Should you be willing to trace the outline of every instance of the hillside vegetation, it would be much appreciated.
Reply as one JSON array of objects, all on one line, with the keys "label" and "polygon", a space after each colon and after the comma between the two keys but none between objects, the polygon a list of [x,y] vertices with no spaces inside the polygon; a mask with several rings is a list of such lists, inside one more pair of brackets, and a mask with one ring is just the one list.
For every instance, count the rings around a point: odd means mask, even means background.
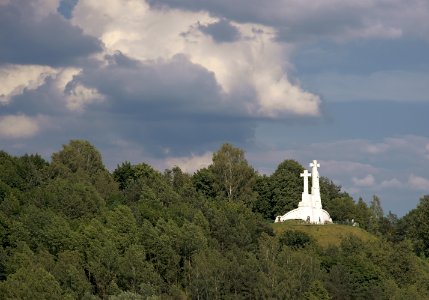
[{"label": "hillside vegetation", "polygon": [[241,149],[225,143],[213,156],[213,164],[192,174],[185,174],[177,167],[160,172],[145,163],[132,164],[124,161],[112,173],[107,170],[97,149],[87,141],[73,140],[53,155],[49,163],[37,154],[16,157],[0,150],[0,299],[342,299],[429,299],[429,196],[422,197],[419,206],[401,219],[390,213],[385,215],[376,195],[368,205],[362,199],[356,201],[327,178],[321,178],[320,186],[324,205],[335,221],[342,222],[353,219],[360,223],[360,228],[340,225],[314,226],[294,223],[272,224],[274,216],[285,212],[297,205],[301,195],[302,183],[299,175],[303,168],[297,161],[289,160],[280,163],[276,171],[270,176],[259,175],[247,162]]},{"label": "hillside vegetation", "polygon": [[324,248],[331,246],[339,246],[344,239],[350,236],[353,236],[362,241],[369,243],[378,241],[378,237],[361,228],[348,225],[333,224],[321,225],[303,224],[302,222],[290,221],[280,223],[275,223],[272,225],[276,235],[279,235],[286,231],[298,231],[303,232],[313,238],[318,245]]}]

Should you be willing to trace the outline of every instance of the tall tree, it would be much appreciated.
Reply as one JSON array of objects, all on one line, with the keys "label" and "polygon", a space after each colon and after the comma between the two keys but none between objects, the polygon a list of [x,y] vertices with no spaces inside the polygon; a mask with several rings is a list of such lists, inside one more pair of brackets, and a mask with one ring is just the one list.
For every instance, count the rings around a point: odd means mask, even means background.
[{"label": "tall tree", "polygon": [[211,167],[216,180],[215,184],[219,193],[230,200],[235,200],[240,199],[249,202],[246,198],[255,196],[252,190],[252,186],[256,179],[256,172],[248,163],[245,157],[244,151],[231,145],[232,144],[224,143],[218,151],[213,154],[213,163]]},{"label": "tall tree", "polygon": [[370,203],[370,207],[371,215],[370,219],[369,230],[374,233],[379,233],[379,231],[380,223],[384,216],[383,210],[381,206],[380,200],[378,196],[374,195],[372,200]]},{"label": "tall tree", "polygon": [[380,200],[378,196],[374,195],[372,200],[370,204],[370,208],[372,212],[374,217],[377,221],[383,218],[384,214],[383,209],[382,209]]},{"label": "tall tree", "polygon": [[102,161],[102,157],[98,150],[91,144],[87,141],[81,140],[71,140],[68,145],[64,145],[62,150],[52,155],[52,162],[51,166],[53,175],[64,178],[72,178],[81,181],[89,182],[94,185],[98,192],[105,197],[109,196],[117,190],[118,188],[111,175],[105,167]]},{"label": "tall tree", "polygon": [[273,197],[274,211],[275,215],[283,214],[288,211],[296,207],[298,203],[301,199],[301,195],[303,191],[303,187],[302,178],[299,176],[304,169],[304,167],[295,160],[285,160],[279,165],[274,173],[270,177],[272,183]]}]

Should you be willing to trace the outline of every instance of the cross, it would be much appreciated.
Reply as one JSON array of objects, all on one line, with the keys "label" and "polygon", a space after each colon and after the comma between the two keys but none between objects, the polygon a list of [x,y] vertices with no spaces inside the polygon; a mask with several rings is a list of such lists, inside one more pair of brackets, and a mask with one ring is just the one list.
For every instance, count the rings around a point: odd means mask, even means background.
[{"label": "cross", "polygon": [[313,160],[313,161],[314,162],[310,163],[310,167],[314,167],[315,165],[316,168],[321,166],[319,165],[321,164],[317,163],[317,160]]},{"label": "cross", "polygon": [[314,159],[312,163],[310,163],[310,167],[312,167],[312,196],[314,193],[318,193],[319,187],[319,174],[317,168],[320,167],[320,164],[316,162],[318,161]]},{"label": "cross", "polygon": [[303,170],[305,171],[299,175],[302,177],[304,177],[304,194],[308,194],[308,177],[311,177],[311,175],[307,170]]}]

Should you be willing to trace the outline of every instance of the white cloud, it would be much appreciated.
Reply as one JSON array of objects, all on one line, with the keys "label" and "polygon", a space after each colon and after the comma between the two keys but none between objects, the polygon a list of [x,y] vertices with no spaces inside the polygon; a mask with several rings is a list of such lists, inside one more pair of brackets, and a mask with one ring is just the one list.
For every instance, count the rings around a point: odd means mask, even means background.
[{"label": "white cloud", "polygon": [[366,151],[370,154],[378,154],[386,152],[389,148],[389,145],[388,145],[384,143],[379,143],[377,144],[368,144],[365,148]]},{"label": "white cloud", "polygon": [[33,90],[44,84],[46,78],[56,73],[55,69],[46,66],[28,65],[6,65],[0,69],[0,104],[8,104],[13,96],[22,94],[24,90]]},{"label": "white cloud", "polygon": [[70,68],[64,68],[59,70],[55,77],[55,84],[59,92],[64,92],[65,89],[67,84],[72,81],[73,77],[81,72],[82,69],[78,68],[68,67]]},{"label": "white cloud", "polygon": [[422,190],[429,191],[429,179],[412,174],[409,177],[408,182],[411,187],[417,189]]},{"label": "white cloud", "polygon": [[33,118],[23,115],[9,115],[5,116],[0,116],[0,138],[27,138],[36,135],[40,130],[39,122],[38,118]]},{"label": "white cloud", "polygon": [[351,161],[340,161],[330,160],[324,161],[320,161],[327,173],[338,176],[338,175],[347,174],[365,173],[369,172],[373,173],[378,172],[377,168],[369,164]]},{"label": "white cloud", "polygon": [[395,178],[391,179],[390,179],[382,181],[380,185],[381,188],[400,188],[404,186],[404,184],[397,179]]},{"label": "white cloud", "polygon": [[85,106],[91,103],[104,101],[104,95],[99,94],[97,90],[92,88],[88,88],[82,85],[78,84],[78,85],[74,86],[71,90],[67,92],[66,100],[67,100],[66,106],[69,110],[76,111],[82,111]]},{"label": "white cloud", "polygon": [[353,176],[352,181],[356,186],[367,187],[373,186],[375,183],[375,179],[373,175],[371,174],[368,175],[362,178],[358,178],[354,177]]},{"label": "white cloud", "polygon": [[182,157],[170,158],[166,159],[166,164],[168,167],[172,167],[176,166],[180,167],[182,171],[189,173],[192,173],[198,170],[208,166],[212,163],[212,152],[206,152],[206,153],[200,156],[192,154],[190,157]]},{"label": "white cloud", "polygon": [[[307,115],[315,116],[319,114],[320,100],[318,96],[308,92],[288,80],[284,55],[290,51],[289,47],[274,40],[275,32],[273,28],[257,24],[233,23],[242,36],[239,40],[227,43],[217,43],[210,37],[200,31],[198,24],[206,25],[220,21],[203,11],[193,12],[174,9],[155,10],[150,8],[144,1],[130,0],[126,2],[117,0],[101,1],[88,0],[79,2],[75,9],[73,22],[82,28],[86,33],[99,37],[106,46],[108,52],[119,51],[138,60],[155,63],[159,59],[169,59],[178,54],[184,54],[194,63],[202,66],[214,74],[217,81],[224,91],[229,94],[234,101],[244,101],[237,105],[245,112],[254,116],[281,117],[288,114]],[[232,95],[246,95],[243,97],[236,97]]]}]

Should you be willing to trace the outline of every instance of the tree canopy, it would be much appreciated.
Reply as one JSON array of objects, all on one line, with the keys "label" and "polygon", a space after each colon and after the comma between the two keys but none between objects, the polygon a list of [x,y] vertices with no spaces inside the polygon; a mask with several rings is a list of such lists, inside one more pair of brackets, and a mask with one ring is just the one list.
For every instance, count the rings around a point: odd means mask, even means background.
[{"label": "tree canopy", "polygon": [[368,205],[362,198],[356,201],[331,180],[322,177],[320,181],[323,204],[337,223],[351,224],[352,219],[362,228],[373,234],[371,240],[363,240],[353,235],[343,234],[339,244],[323,246],[307,233],[299,230],[289,230],[276,234],[272,223],[275,216],[295,207],[299,201],[302,193],[301,165],[295,160],[283,160],[272,175],[259,175],[246,159],[244,151],[229,144],[224,144],[213,155],[213,164],[188,175],[178,167],[161,172],[144,162],[133,164],[124,160],[112,173],[104,166],[100,152],[88,141],[72,140],[47,161],[37,154],[16,157],[0,150],[0,294],[2,299],[412,299],[429,299],[429,224],[429,196],[423,196],[418,206],[401,219],[391,213],[385,214],[376,195]]}]

